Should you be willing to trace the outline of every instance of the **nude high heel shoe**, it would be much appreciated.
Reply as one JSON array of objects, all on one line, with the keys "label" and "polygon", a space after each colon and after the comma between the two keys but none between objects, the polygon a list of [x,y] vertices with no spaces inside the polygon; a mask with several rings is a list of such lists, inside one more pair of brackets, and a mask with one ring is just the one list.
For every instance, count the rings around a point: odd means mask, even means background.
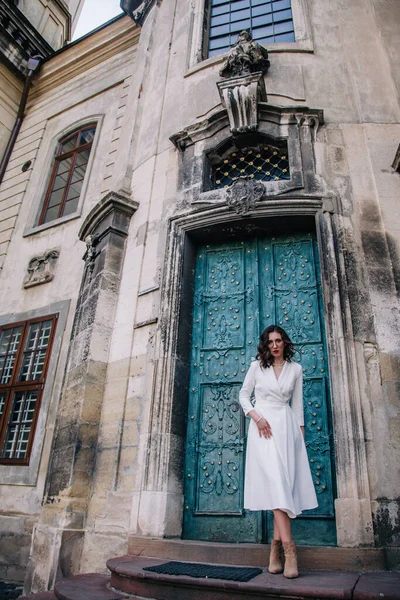
[{"label": "nude high heel shoe", "polygon": [[270,555],[269,567],[268,569],[271,574],[278,574],[283,572],[282,548],[282,544],[281,540],[277,540],[273,539],[271,544]]},{"label": "nude high heel shoe", "polygon": [[297,554],[296,547],[296,543],[293,541],[289,542],[284,542],[283,546],[285,557],[284,577],[289,578],[289,579],[298,577]]}]

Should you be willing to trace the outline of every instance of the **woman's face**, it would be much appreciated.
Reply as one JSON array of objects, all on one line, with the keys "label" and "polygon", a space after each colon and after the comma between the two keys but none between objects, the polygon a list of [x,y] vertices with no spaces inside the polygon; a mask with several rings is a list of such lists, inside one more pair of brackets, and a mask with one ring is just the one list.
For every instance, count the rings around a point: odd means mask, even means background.
[{"label": "woman's face", "polygon": [[271,354],[274,359],[274,361],[279,363],[283,361],[284,351],[284,343],[281,334],[277,332],[271,332],[268,336],[268,346],[270,350]]}]

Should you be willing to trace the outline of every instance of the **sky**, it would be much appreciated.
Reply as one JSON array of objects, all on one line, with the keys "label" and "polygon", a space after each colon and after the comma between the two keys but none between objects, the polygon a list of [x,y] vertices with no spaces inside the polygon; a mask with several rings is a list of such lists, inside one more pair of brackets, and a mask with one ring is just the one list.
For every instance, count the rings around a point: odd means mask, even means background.
[{"label": "sky", "polygon": [[83,8],[75,31],[72,39],[75,40],[96,28],[121,13],[120,4],[120,0],[86,0]]}]

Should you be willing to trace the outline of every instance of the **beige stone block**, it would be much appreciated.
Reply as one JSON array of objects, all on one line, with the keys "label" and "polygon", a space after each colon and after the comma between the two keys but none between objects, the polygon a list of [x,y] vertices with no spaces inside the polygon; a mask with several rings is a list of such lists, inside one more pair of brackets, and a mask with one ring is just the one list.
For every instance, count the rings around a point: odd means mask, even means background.
[{"label": "beige stone block", "polygon": [[111,558],[121,556],[127,554],[127,536],[108,534],[103,534],[91,532],[87,532],[85,536],[85,541],[80,568],[80,572],[96,572],[107,573],[106,561]]},{"label": "beige stone block", "polygon": [[127,376],[129,371],[130,359],[129,357],[114,361],[108,363],[107,370],[107,382],[111,382],[115,379],[121,378]]},{"label": "beige stone block", "polygon": [[145,535],[161,537],[173,537],[181,535],[182,526],[183,496],[169,493],[159,492],[143,491],[141,495],[139,518],[139,527],[141,535]]},{"label": "beige stone block", "polygon": [[147,354],[141,354],[132,357],[130,365],[130,373],[129,373],[131,377],[136,377],[144,375],[146,371],[147,358]]},{"label": "beige stone block", "polygon": [[365,546],[374,546],[374,541],[371,508],[371,504],[369,499],[345,498],[340,498],[335,501],[335,508],[337,528],[338,546],[348,547]]},{"label": "beige stone block", "polygon": [[382,381],[400,381],[400,356],[395,354],[387,354],[382,352],[379,356],[379,362]]}]

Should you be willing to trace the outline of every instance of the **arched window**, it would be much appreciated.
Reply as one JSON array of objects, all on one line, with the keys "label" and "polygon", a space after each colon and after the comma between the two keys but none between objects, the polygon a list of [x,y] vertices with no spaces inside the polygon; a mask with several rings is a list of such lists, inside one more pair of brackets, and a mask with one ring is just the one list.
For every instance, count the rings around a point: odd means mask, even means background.
[{"label": "arched window", "polygon": [[214,154],[209,157],[212,167],[212,184],[214,188],[222,188],[227,187],[240,178],[249,178],[264,181],[269,181],[290,180],[290,173],[288,151],[286,142],[282,141],[279,146],[263,142],[255,146],[230,150],[219,155]]},{"label": "arched window", "polygon": [[59,141],[51,176],[39,220],[38,225],[47,223],[76,212],[82,188],[97,124],[91,123],[69,134]]},{"label": "arched window", "polygon": [[209,0],[209,10],[210,18],[208,36],[208,56],[211,57],[226,52],[236,41],[238,33],[245,29],[250,29],[253,39],[262,44],[269,44],[279,42],[295,42],[294,27],[291,6],[291,0]]}]

